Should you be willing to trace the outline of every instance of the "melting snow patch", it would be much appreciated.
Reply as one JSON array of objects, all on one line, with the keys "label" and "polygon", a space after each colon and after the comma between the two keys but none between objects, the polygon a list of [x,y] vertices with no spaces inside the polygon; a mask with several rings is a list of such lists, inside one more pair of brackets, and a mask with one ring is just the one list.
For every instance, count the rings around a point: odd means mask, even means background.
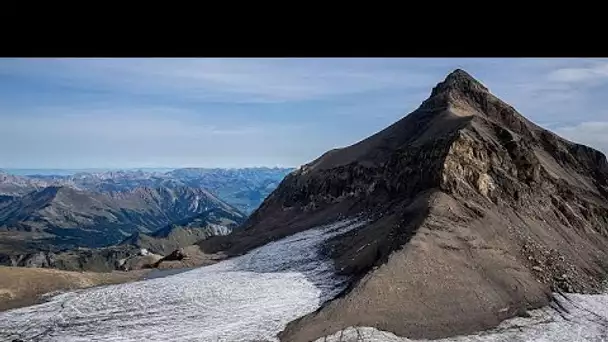
[{"label": "melting snow patch", "polygon": [[335,224],[299,233],[256,249],[245,255],[208,266],[166,277],[124,284],[106,286],[70,292],[56,296],[46,303],[0,313],[0,340],[51,341],[73,342],[82,341],[277,341],[276,336],[288,322],[313,311],[342,290],[346,279],[335,276],[332,261],[320,259],[319,250],[321,243],[327,239],[364,225],[363,221],[345,220]]},{"label": "melting snow patch", "polygon": [[[546,308],[529,311],[531,317],[525,318],[519,317],[507,320],[494,329],[472,335],[435,340],[431,342],[510,342],[514,341],[521,342],[539,342],[608,341],[608,295],[592,295],[570,294],[565,299],[560,299],[560,303],[566,310],[557,311],[551,308]],[[415,340],[399,337],[391,333],[368,327],[351,327],[332,335],[318,339],[316,342],[411,342],[424,340]]]}]

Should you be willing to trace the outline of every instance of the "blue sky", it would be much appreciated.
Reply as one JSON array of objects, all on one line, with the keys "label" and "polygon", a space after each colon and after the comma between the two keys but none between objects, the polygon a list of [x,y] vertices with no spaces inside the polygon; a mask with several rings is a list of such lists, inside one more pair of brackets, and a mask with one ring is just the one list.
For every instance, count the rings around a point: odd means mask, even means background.
[{"label": "blue sky", "polygon": [[487,86],[493,93],[512,105],[531,120],[570,139],[608,152],[608,59],[518,59],[0,59],[0,168],[96,168],[297,166],[310,161],[329,149],[351,144],[383,128],[412,111],[430,94],[431,88],[455,68],[463,68]]}]

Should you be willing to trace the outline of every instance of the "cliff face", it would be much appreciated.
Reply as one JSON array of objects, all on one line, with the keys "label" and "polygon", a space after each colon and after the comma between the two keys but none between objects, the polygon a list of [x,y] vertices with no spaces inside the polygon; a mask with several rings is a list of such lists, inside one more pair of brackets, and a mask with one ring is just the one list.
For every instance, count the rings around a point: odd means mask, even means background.
[{"label": "cliff face", "polygon": [[331,240],[325,248],[341,273],[353,276],[353,282],[347,291],[315,312],[289,324],[280,337],[286,341],[307,341],[331,334],[348,326],[372,326],[412,338],[433,338],[470,332],[497,325],[501,320],[549,303],[551,291],[593,292],[599,289],[600,281],[608,272],[608,164],[603,154],[591,148],[570,142],[536,125],[490,93],[488,89],[462,70],[456,70],[432,90],[431,95],[418,109],[384,130],[352,146],[331,151],[290,174],[246,222],[244,231],[202,242],[200,246],[207,254],[221,251],[234,255],[274,239],[343,217],[364,216],[372,221],[368,226]]}]

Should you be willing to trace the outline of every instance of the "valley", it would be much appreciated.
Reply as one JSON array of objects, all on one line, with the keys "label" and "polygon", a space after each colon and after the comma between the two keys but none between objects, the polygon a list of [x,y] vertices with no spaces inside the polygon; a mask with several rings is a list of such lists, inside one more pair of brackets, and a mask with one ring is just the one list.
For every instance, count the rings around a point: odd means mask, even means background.
[{"label": "valley", "polygon": [[[175,250],[195,243],[211,236],[228,234],[246,219],[246,211],[260,204],[263,196],[274,188],[289,169],[258,168],[226,170],[216,169],[194,169],[172,170],[165,173],[137,171],[112,171],[96,173],[79,173],[71,175],[12,175],[0,172],[0,191],[2,195],[0,205],[0,264],[8,266],[50,267],[66,270],[106,271],[150,267]],[[219,197],[218,193],[234,204],[229,204]],[[140,255],[142,249],[149,251],[149,255]],[[241,212],[235,205],[245,209]],[[213,188],[213,193],[205,187]]]}]

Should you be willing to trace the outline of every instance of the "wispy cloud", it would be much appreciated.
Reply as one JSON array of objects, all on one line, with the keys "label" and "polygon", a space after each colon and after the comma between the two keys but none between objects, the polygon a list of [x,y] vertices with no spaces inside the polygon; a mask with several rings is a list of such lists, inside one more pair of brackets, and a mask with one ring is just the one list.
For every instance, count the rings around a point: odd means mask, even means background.
[{"label": "wispy cloud", "polygon": [[402,88],[414,88],[429,84],[433,80],[426,74],[420,73],[413,69],[397,70],[379,61],[359,60],[331,60],[321,63],[317,60],[307,59],[290,60],[286,59],[133,59],[127,60],[105,59],[41,59],[37,60],[6,60],[0,64],[0,74],[24,77],[42,78],[60,85],[85,87],[138,94],[165,94],[204,101],[235,102],[276,102],[321,99],[336,95],[351,94],[397,87]]},{"label": "wispy cloud", "polygon": [[4,125],[1,129],[18,131],[27,128],[32,135],[47,132],[58,132],[62,134],[81,135],[85,137],[105,137],[109,139],[122,137],[130,139],[136,139],[146,137],[155,137],[160,138],[197,136],[202,134],[225,135],[245,134],[259,131],[266,128],[270,129],[274,125],[260,126],[253,126],[250,122],[232,123],[228,125],[221,125],[214,121],[212,116],[207,120],[203,113],[188,108],[157,106],[129,106],[88,105],[71,107],[53,106],[33,107],[25,111],[12,111],[13,115],[3,119]]},{"label": "wispy cloud", "polygon": [[298,165],[313,159],[329,149],[350,144],[378,131],[415,109],[429,94],[432,87],[455,68],[463,68],[486,84],[493,92],[532,120],[572,139],[606,150],[606,140],[602,124],[608,121],[608,103],[604,100],[608,87],[608,59],[345,59],[0,59],[0,146],[10,146],[0,150],[1,167],[74,167],[181,166]]},{"label": "wispy cloud", "polygon": [[608,81],[608,63],[593,63],[584,67],[561,68],[553,71],[549,74],[549,79],[553,81],[571,83],[576,83],[602,81]]}]

